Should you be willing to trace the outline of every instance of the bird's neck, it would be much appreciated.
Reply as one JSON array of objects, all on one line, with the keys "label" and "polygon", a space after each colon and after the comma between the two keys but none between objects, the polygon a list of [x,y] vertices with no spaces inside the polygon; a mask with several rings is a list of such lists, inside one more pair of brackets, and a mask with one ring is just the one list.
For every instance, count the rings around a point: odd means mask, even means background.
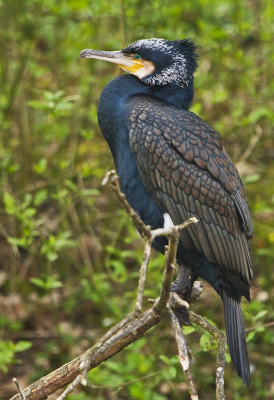
[{"label": "bird's neck", "polygon": [[174,83],[166,85],[160,86],[150,86],[149,93],[154,96],[166,101],[173,105],[177,107],[185,110],[189,110],[189,108],[193,100],[194,95],[193,82],[193,78],[189,81],[188,86],[181,87]]},{"label": "bird's neck", "polygon": [[150,86],[145,84],[136,77],[132,75],[122,75],[111,81],[103,90],[100,99],[98,109],[98,121],[103,134],[109,145],[116,163],[117,146],[122,143],[124,146],[129,148],[128,130],[126,120],[129,113],[130,102],[129,99],[137,95],[146,95],[155,97],[171,104],[180,109],[188,110],[194,97],[193,84],[193,77],[189,82],[188,86],[183,87],[173,84],[158,86]]}]

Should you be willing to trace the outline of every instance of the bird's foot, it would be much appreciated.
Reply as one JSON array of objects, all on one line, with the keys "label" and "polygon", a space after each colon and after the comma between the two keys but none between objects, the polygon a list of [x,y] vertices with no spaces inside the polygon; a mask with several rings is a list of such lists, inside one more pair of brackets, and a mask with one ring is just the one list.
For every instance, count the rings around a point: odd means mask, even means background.
[{"label": "bird's foot", "polygon": [[178,319],[181,326],[183,325],[183,323],[188,325],[190,324],[189,319],[189,312],[188,314],[189,304],[181,297],[183,296],[179,293],[171,291],[170,297],[169,304],[172,309],[174,313]]},{"label": "bird's foot", "polygon": [[184,281],[182,280],[176,279],[173,283],[172,281],[171,292],[175,292],[181,295],[185,295],[186,291],[186,285]]}]

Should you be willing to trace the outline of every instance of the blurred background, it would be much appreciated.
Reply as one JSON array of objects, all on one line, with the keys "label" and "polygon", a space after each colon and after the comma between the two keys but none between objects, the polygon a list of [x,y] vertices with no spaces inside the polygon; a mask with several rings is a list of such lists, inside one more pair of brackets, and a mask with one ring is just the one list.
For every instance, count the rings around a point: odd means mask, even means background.
[{"label": "blurred background", "polygon": [[[0,400],[6,400],[17,391],[11,380],[15,376],[24,387],[77,356],[89,347],[110,327],[133,309],[139,270],[144,244],[110,189],[100,185],[105,173],[113,167],[112,157],[99,129],[96,116],[98,100],[103,87],[122,71],[113,64],[78,58],[82,49],[118,50],[138,39],[155,37],[173,40],[190,37],[199,44],[200,65],[195,77],[195,99],[191,109],[222,134],[224,145],[238,168],[245,185],[252,212],[255,230],[253,249],[255,275],[252,290],[252,303],[242,302],[251,366],[251,388],[244,387],[228,357],[225,377],[226,399],[274,399],[274,307],[274,137],[273,25],[274,3],[270,0],[194,0],[181,2],[173,0],[10,0],[0,2],[0,76],[1,82],[0,105],[0,330]],[[95,387],[88,392],[76,391],[69,396],[74,400],[97,399],[183,400],[190,399],[176,354],[176,347],[169,326],[163,321],[138,341],[89,374],[89,383]],[[192,369],[201,400],[215,399],[215,375],[216,343],[201,328],[187,327],[185,332],[195,357]],[[222,303],[207,283],[200,300],[190,308],[224,329]],[[153,252],[145,293],[145,306],[149,308],[148,297],[155,298],[159,293],[164,263],[163,257]]]}]

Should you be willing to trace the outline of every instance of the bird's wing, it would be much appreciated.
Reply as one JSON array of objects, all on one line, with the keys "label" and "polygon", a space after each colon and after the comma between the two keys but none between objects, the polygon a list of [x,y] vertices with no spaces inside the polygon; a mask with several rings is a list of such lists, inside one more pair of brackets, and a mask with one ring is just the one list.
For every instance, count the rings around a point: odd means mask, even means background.
[{"label": "bird's wing", "polygon": [[[252,279],[252,261],[249,240],[252,236],[253,230],[249,207],[243,186],[237,170],[222,145],[220,135],[193,113],[178,109],[171,105],[154,99],[140,96],[135,98],[131,105],[131,110],[128,117],[129,138],[132,151],[136,158],[139,171],[144,184],[149,192],[163,210],[171,216],[174,224],[178,224],[193,216],[197,217],[199,222],[190,226],[187,230],[182,231],[181,241],[186,248],[193,247],[205,255],[207,259],[215,264],[232,282],[236,275],[244,282],[249,285]],[[239,281],[236,285],[239,292],[244,292]]]}]

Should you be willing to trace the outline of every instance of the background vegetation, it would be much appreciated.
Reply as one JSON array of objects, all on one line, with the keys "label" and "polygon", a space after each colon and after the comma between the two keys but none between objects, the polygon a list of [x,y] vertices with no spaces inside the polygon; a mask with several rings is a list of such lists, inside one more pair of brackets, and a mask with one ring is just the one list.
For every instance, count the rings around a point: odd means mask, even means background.
[{"label": "background vegetation", "polygon": [[[96,113],[98,100],[102,89],[111,79],[122,72],[114,66],[99,61],[79,59],[78,54],[84,48],[118,50],[137,39],[155,37],[170,39],[192,37],[199,44],[200,66],[195,79],[196,94],[192,109],[222,134],[226,148],[237,165],[245,184],[254,220],[255,234],[253,245],[255,277],[252,289],[252,303],[242,303],[247,332],[252,373],[251,388],[245,388],[229,362],[226,369],[226,399],[272,399],[274,395],[274,327],[264,325],[274,320],[274,208],[273,65],[274,3],[270,0],[195,0],[182,2],[173,0],[10,0],[0,2],[0,76],[1,82],[0,105],[0,261],[1,265],[0,278],[0,399],[7,399],[16,392],[10,380],[15,375],[24,387],[84,351],[110,326],[132,310],[143,246],[141,239],[109,189],[100,187],[105,172],[113,167],[111,155],[98,127]],[[99,399],[181,400],[189,398],[177,358],[175,345],[169,327],[162,323],[143,338],[88,375],[94,387],[91,393],[77,392],[69,397],[74,400]],[[192,368],[202,400],[214,399],[215,343],[203,332],[194,328],[187,328],[189,342],[196,359]],[[207,284],[201,299],[192,309],[224,328],[221,301]],[[157,297],[163,267],[163,257],[154,253],[149,270],[146,297]]]}]

